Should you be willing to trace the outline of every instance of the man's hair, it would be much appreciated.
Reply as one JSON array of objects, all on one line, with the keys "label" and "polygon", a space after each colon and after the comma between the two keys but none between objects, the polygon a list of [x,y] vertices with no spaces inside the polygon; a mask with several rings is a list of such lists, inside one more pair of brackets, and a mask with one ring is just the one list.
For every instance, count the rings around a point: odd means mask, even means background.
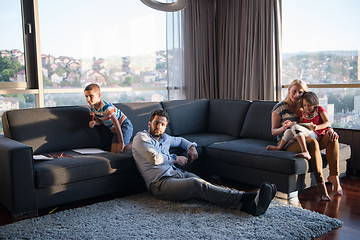
[{"label": "man's hair", "polygon": [[301,107],[303,107],[303,100],[305,100],[313,106],[319,106],[319,100],[317,96],[314,92],[308,91],[310,92],[306,92],[302,95],[301,100]]},{"label": "man's hair", "polygon": [[85,91],[89,91],[94,90],[96,92],[100,92],[100,88],[98,84],[92,83],[88,85],[87,85],[84,90]]},{"label": "man's hair", "polygon": [[163,109],[156,109],[152,111],[150,117],[149,121],[151,122],[155,117],[156,116],[165,117],[169,123],[170,119],[168,113]]}]

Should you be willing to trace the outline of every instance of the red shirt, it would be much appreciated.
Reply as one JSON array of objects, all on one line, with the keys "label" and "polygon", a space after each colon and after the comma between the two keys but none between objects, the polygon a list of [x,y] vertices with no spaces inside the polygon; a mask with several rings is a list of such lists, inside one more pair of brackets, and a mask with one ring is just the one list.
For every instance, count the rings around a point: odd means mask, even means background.
[{"label": "red shirt", "polygon": [[[301,120],[302,123],[311,123],[311,122],[317,125],[319,125],[323,123],[323,120],[321,116],[319,115],[323,112],[327,112],[326,111],[322,106],[317,106],[319,107],[316,107],[313,113],[308,114],[303,111],[300,111],[299,116]],[[319,129],[315,131],[317,134],[319,138],[326,133],[326,128],[322,129]]]}]

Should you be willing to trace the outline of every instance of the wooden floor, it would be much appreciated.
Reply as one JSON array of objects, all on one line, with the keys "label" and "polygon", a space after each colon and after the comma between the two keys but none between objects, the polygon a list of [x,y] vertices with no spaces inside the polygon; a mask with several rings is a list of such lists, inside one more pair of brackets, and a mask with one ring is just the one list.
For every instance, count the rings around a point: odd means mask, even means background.
[{"label": "wooden floor", "polygon": [[[341,183],[344,190],[344,195],[341,196],[330,194],[333,200],[329,202],[320,201],[315,188],[304,190],[299,193],[299,197],[288,201],[277,199],[278,200],[291,205],[297,206],[339,219],[343,222],[343,226],[328,233],[318,238],[322,240],[328,239],[341,240],[345,240],[360,239],[360,178],[347,177],[341,178]],[[60,211],[71,208],[84,206],[95,202],[108,200],[115,197],[113,195],[112,197],[98,198],[60,206],[55,211]],[[3,206],[0,205],[0,226],[15,222],[15,221]],[[48,214],[53,209],[44,209],[39,212],[39,216]],[[330,185],[327,185],[329,192],[330,190]]]},{"label": "wooden floor", "polygon": [[[344,195],[340,196],[338,195],[330,194],[333,200],[329,202],[325,201],[318,201],[317,192],[315,188],[305,190],[300,193],[297,201],[290,203],[292,205],[298,205],[305,209],[308,209],[343,221],[343,226],[328,233],[318,238],[323,240],[328,239],[346,240],[355,239],[360,239],[360,179],[358,178],[345,177],[341,179],[341,184],[344,190]],[[331,190],[331,185],[327,185],[329,193]]]}]

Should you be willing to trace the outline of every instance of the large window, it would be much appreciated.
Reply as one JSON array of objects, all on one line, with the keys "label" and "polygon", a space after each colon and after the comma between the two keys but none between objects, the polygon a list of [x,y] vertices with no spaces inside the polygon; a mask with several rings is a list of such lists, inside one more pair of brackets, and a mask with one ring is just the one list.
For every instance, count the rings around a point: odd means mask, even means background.
[{"label": "large window", "polygon": [[[103,0],[100,5],[98,0],[71,0],[55,1],[39,0],[39,14],[43,84],[44,88],[83,88],[90,83],[97,83],[102,87],[146,87],[167,87],[166,25],[166,13],[149,8],[140,1],[116,0]],[[61,95],[45,98],[45,106],[58,105],[65,101],[61,100]],[[126,98],[127,95],[125,91],[116,101],[129,101],[136,98]],[[161,99],[167,99],[167,91],[160,91],[154,95],[163,94]],[[148,100],[149,92],[143,91],[144,97],[140,96],[137,100],[144,99]]]},{"label": "large window", "polygon": [[360,98],[360,63],[359,59],[360,47],[360,28],[357,26],[360,21],[360,2],[355,0],[345,0],[340,2],[336,0],[285,0],[283,3],[282,15],[283,33],[282,83],[285,87],[283,91],[283,98],[287,93],[286,85],[290,83],[293,79],[300,79],[309,84],[310,90],[318,94],[321,103],[327,110],[333,127],[350,128],[360,129],[360,106],[359,102]]},{"label": "large window", "polygon": [[[1,0],[0,3],[1,8],[0,21],[0,31],[1,35],[0,40],[0,89],[8,89],[12,88],[25,87],[26,85],[25,63],[22,27],[21,6],[20,1],[6,0]],[[34,95],[28,94],[0,94],[0,117],[4,111],[14,109],[34,107]],[[2,133],[2,123],[0,120],[0,133]]]},{"label": "large window", "polygon": [[[90,83],[99,83],[103,92],[103,97],[112,102],[159,101],[182,98],[183,90],[181,76],[172,65],[178,65],[182,58],[178,53],[182,52],[180,42],[175,44],[173,40],[177,36],[181,36],[181,14],[175,14],[158,11],[148,7],[139,0],[105,0],[101,1],[93,0],[59,1],[37,0],[0,0],[0,4],[2,12],[0,16],[0,30],[1,34],[0,43],[0,113],[11,109],[54,106],[81,105],[87,104],[83,95],[83,88]],[[2,126],[0,121],[0,135],[2,132]]]},{"label": "large window", "polygon": [[[0,83],[7,83],[26,82],[25,68],[23,40],[22,27],[21,8],[20,1],[5,0],[1,0],[0,4],[1,8],[0,21],[0,30],[1,34],[0,43]],[[6,86],[6,84],[2,84],[2,86]]]}]

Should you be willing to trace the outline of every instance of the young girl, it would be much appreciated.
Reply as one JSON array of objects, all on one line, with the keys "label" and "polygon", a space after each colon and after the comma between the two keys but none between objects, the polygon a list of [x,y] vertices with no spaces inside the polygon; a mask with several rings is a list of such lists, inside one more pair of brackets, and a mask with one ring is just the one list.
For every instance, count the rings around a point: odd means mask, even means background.
[{"label": "young girl", "polygon": [[[306,137],[311,137],[317,139],[324,135],[327,129],[330,125],[325,109],[319,105],[319,100],[314,92],[305,92],[302,96],[300,100],[301,108],[299,115],[300,123],[292,126],[291,129],[287,129],[284,134],[277,147],[270,145],[265,149],[272,150],[282,150],[289,141],[295,138],[298,142],[301,149],[301,152],[295,155],[297,157],[303,157],[307,159],[312,159],[308,151],[305,140]],[[288,124],[285,120],[284,125]]]}]

